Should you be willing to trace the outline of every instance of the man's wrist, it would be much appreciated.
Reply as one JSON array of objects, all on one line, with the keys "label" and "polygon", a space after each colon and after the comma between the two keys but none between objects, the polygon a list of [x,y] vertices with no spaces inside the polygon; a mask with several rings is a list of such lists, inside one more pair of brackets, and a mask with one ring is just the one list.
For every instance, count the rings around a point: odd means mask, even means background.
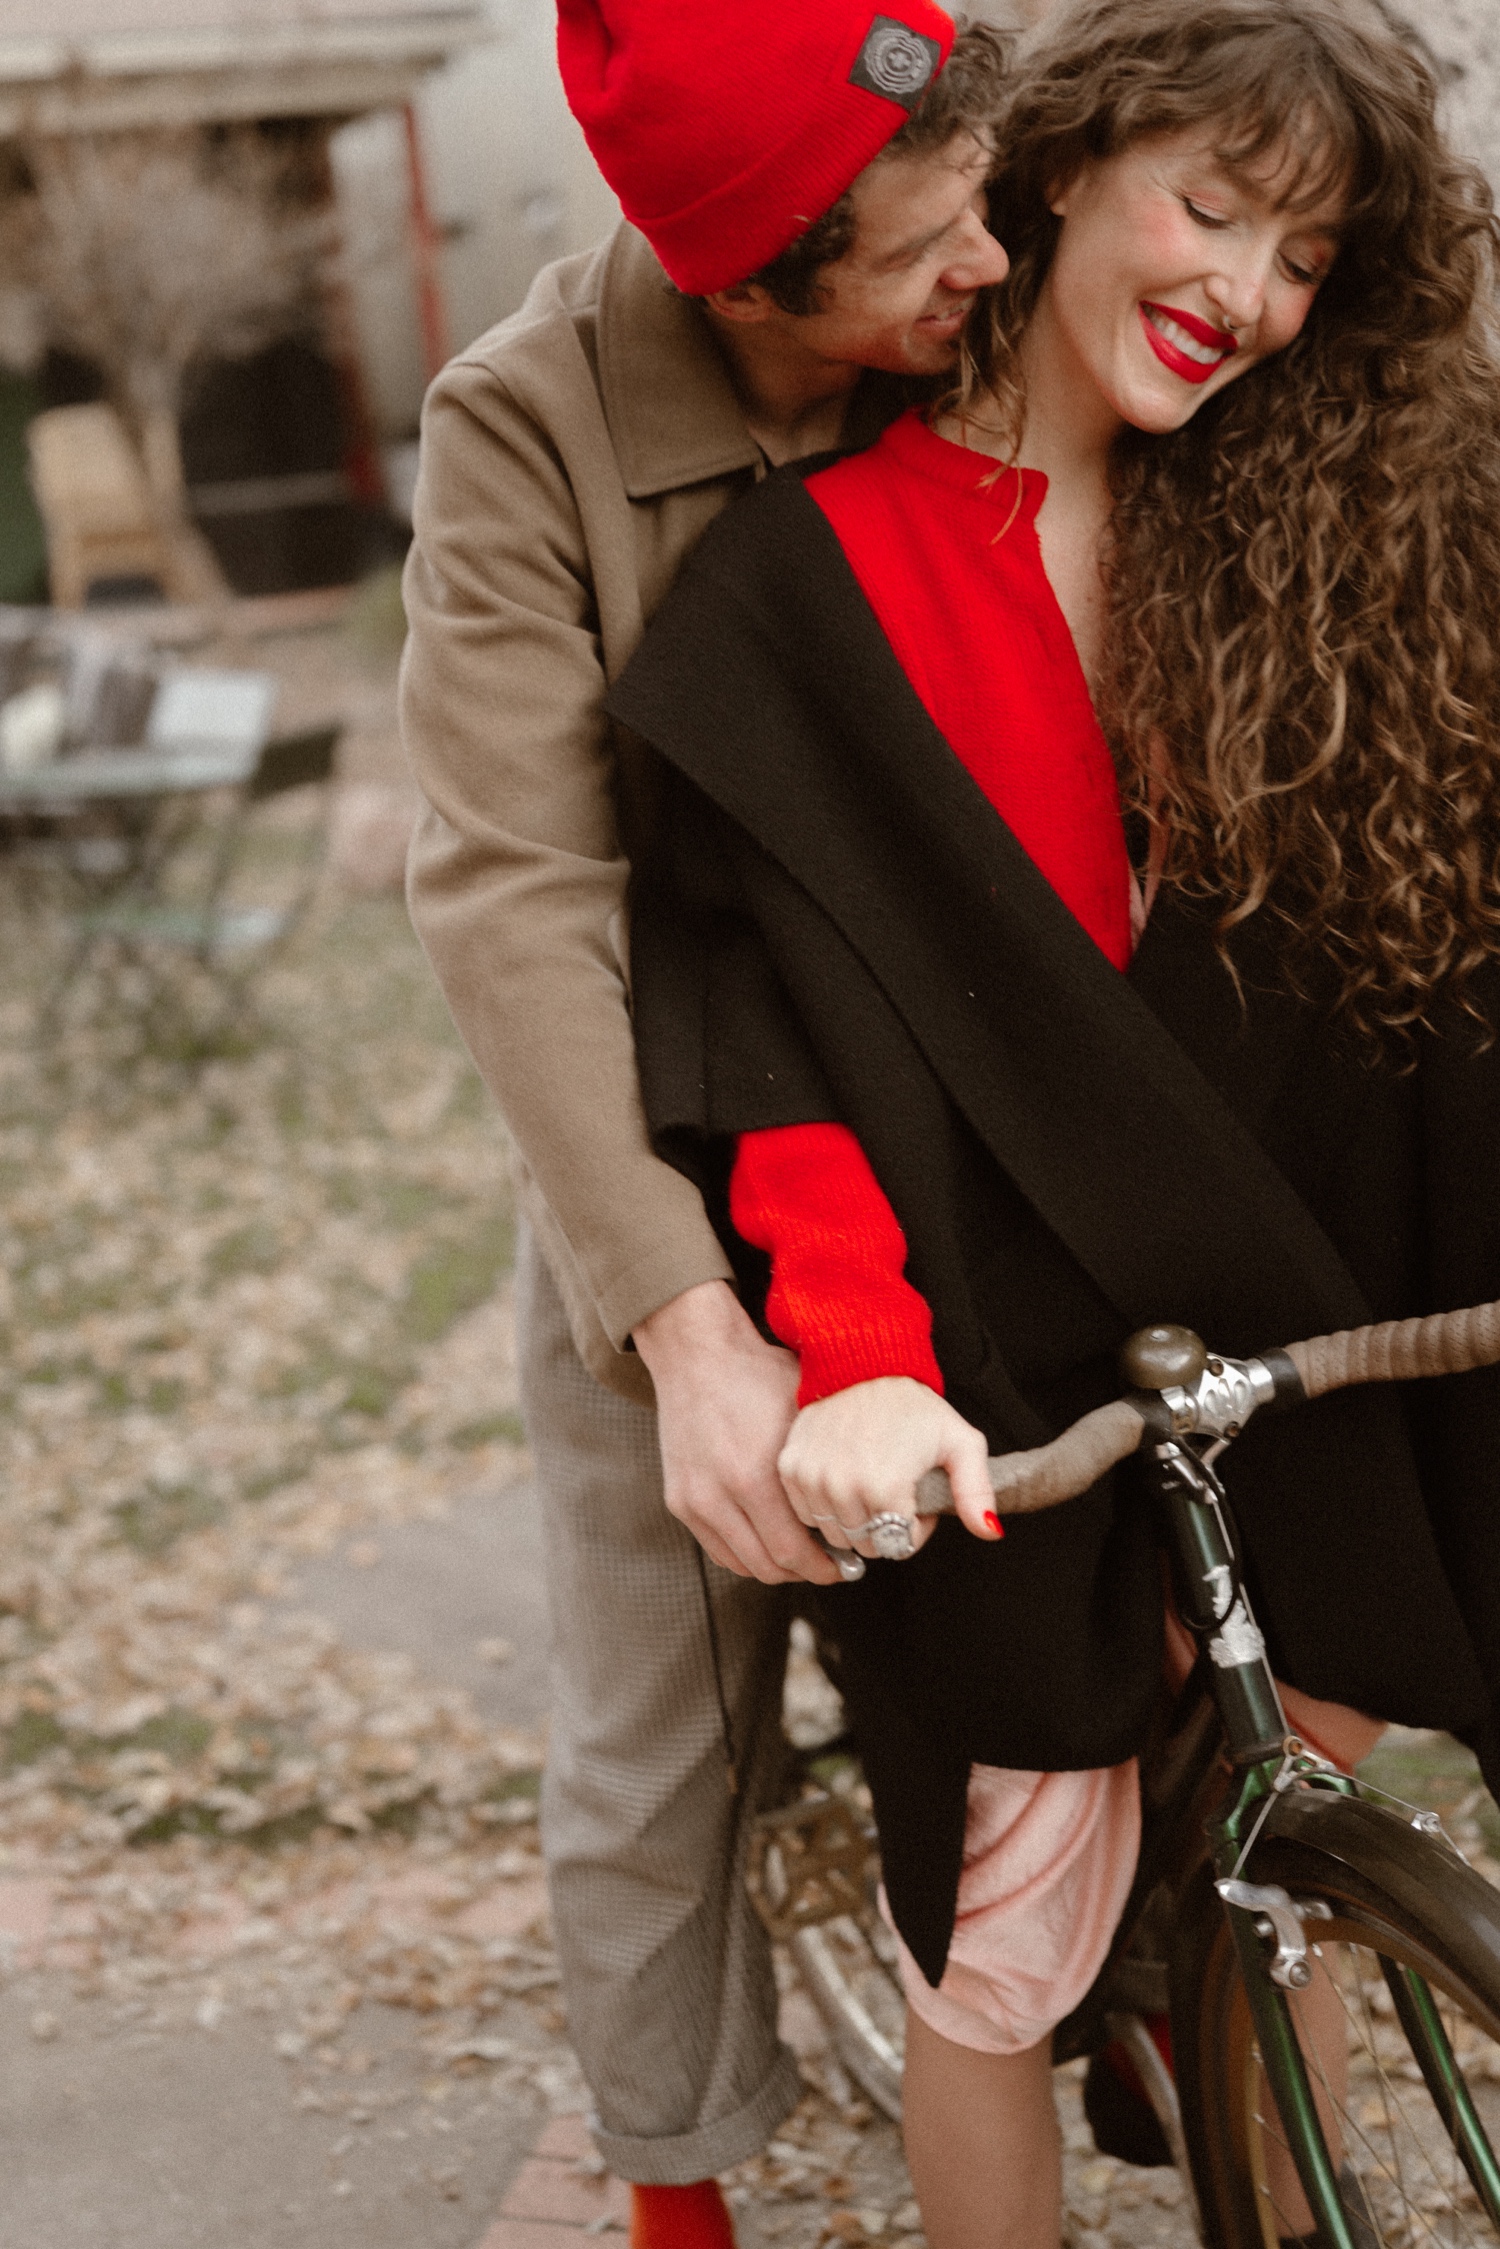
[{"label": "man's wrist", "polygon": [[681,1353],[742,1342],[745,1329],[754,1331],[730,1283],[715,1279],[691,1286],[636,1324],[631,1334],[638,1352],[651,1373]]}]

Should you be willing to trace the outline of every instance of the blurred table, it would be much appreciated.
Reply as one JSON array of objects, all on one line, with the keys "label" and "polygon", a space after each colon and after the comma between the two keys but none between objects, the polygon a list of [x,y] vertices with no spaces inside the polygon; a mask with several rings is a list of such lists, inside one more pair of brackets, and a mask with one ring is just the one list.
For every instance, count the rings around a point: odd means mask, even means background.
[{"label": "blurred table", "polygon": [[80,805],[169,797],[243,784],[254,771],[262,744],[207,742],[200,748],[97,750],[61,758],[21,773],[0,773],[0,812],[13,809],[63,814]]},{"label": "blurred table", "polygon": [[158,890],[172,862],[196,831],[200,804],[212,791],[242,788],[253,779],[270,735],[278,682],[272,673],[204,670],[167,673],[156,690],[142,744],[125,748],[93,747],[51,757],[15,770],[0,769],[0,830],[16,868],[63,878],[73,890],[97,898],[123,888],[145,895]]}]

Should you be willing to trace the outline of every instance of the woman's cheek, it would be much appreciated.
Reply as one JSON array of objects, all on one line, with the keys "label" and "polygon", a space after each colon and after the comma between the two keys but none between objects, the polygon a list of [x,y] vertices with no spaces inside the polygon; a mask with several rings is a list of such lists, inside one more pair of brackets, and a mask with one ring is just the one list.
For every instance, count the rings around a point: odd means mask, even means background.
[{"label": "woman's cheek", "polygon": [[1288,347],[1299,335],[1311,311],[1316,290],[1289,290],[1269,302],[1262,320],[1260,343],[1251,363],[1256,363]]},{"label": "woman's cheek", "polygon": [[1147,292],[1153,287],[1168,288],[1177,285],[1178,279],[1196,274],[1203,266],[1203,238],[1179,206],[1154,197],[1146,206],[1128,217],[1121,239],[1136,270],[1145,276],[1144,287]]}]

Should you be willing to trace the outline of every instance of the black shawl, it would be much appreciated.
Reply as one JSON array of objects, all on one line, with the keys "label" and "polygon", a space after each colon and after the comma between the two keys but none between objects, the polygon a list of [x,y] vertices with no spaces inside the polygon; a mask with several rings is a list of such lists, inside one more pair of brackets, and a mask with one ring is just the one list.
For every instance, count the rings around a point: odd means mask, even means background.
[{"label": "black shawl", "polygon": [[[613,715],[659,751],[670,769],[660,848],[639,873],[632,915],[634,1005],[645,1107],[657,1147],[703,1189],[752,1310],[761,1315],[768,1271],[727,1224],[725,1186],[736,1133],[783,1123],[842,1120],[859,1138],[908,1238],[910,1279],[929,1301],[949,1398],[1001,1450],[1036,1443],[1118,1388],[1112,1357],[1126,1333],[1149,1320],[1182,1320],[1234,1355],[1355,1323],[1500,1297],[1500,1056],[1459,1019],[1422,1041],[1415,1069],[1377,1066],[1284,984],[1264,933],[1238,945],[1243,1007],[1202,918],[1163,898],[1124,978],[1061,903],[943,740],[892,654],[827,522],[795,472],[779,472],[710,528],[609,701]],[[1160,1676],[1161,1591],[1150,1521],[1128,1468],[1064,1509],[1011,1521],[993,1548],[946,1522],[914,1563],[873,1566],[864,1583],[826,1598],[878,1818],[892,1909],[925,1974],[938,1980],[951,1934],[970,1762],[1043,1770],[1110,1765],[1139,1751]],[[1454,1731],[1500,1779],[1500,1544],[1494,1532],[1500,1372],[1346,1393],[1250,1432],[1226,1462],[1254,1597],[1278,1675],[1304,1690],[1401,1722]],[[1500,1020],[1500,975],[1485,991]]]}]

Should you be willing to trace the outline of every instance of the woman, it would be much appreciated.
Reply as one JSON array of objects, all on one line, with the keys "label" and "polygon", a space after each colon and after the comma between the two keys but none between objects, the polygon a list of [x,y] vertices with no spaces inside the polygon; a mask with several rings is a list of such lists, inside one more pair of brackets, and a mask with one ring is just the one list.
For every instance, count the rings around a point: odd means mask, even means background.
[{"label": "woman", "polygon": [[[1047,2042],[1100,1963],[1128,1883],[1137,1832],[1134,1765],[1163,1663],[1163,1604],[1150,1530],[1124,1476],[1000,1536],[984,1455],[1034,1444],[1113,1392],[1115,1347],[1146,1319],[1183,1319],[1228,1351],[1500,1294],[1500,1059],[1500,704],[1489,627],[1500,606],[1500,390],[1488,341],[1495,231],[1483,185],[1440,146],[1427,70],[1367,12],[1329,0],[1080,0],[1021,57],[1002,133],[993,222],[1013,261],[958,395],[835,466],[774,477],[708,535],[613,702],[674,769],[669,839],[634,918],[638,1045],[652,1129],[716,1207],[747,1298],[801,1359],[802,1389],[781,1472],[800,1515],[842,1545],[878,1511],[912,1513],[915,1478],[946,1466],[963,1521],[828,1601],[876,1807],[908,1994],[907,2153],[937,2249],[1057,2243],[1058,2170]],[[1489,1520],[1500,1381],[1486,1374],[1412,1403],[1372,1390],[1249,1434],[1233,1467],[1253,1594],[1304,1730],[1347,1759],[1373,1737],[1359,1712],[1455,1731],[1499,1779],[1500,1579]]]}]

